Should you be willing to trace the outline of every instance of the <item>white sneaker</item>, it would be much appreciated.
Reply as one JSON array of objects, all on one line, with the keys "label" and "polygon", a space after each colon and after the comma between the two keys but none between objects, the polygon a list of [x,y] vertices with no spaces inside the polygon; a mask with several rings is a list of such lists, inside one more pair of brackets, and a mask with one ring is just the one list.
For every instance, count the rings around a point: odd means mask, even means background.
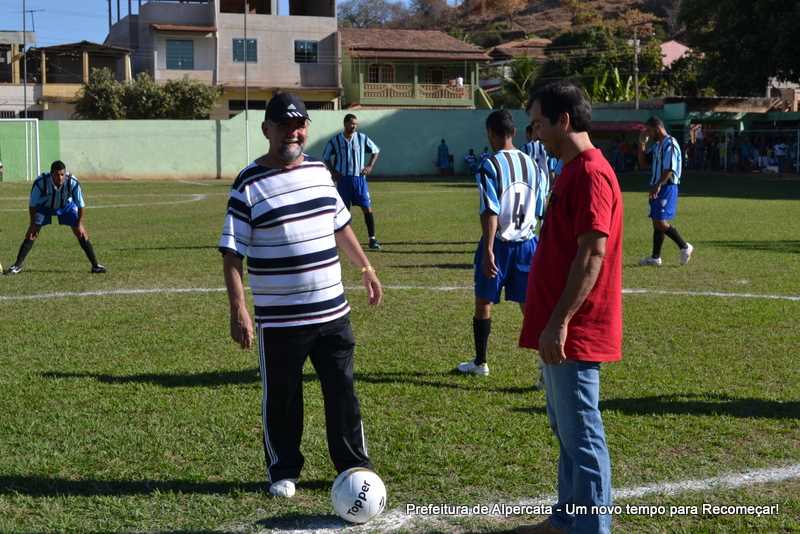
[{"label": "white sneaker", "polygon": [[269,488],[269,493],[276,497],[281,497],[290,498],[295,495],[295,481],[291,479],[283,479],[278,481],[271,484]]},{"label": "white sneaker", "polygon": [[473,361],[468,361],[460,363],[457,367],[457,370],[462,373],[467,374],[472,374],[481,376],[485,376],[489,375],[489,369],[487,364],[485,363],[478,365]]},{"label": "white sneaker", "polygon": [[686,265],[690,261],[694,248],[691,244],[687,243],[687,247],[680,250],[680,265]]},{"label": "white sneaker", "polygon": [[640,266],[662,266],[662,258],[654,258],[649,256],[640,260],[639,263]]}]

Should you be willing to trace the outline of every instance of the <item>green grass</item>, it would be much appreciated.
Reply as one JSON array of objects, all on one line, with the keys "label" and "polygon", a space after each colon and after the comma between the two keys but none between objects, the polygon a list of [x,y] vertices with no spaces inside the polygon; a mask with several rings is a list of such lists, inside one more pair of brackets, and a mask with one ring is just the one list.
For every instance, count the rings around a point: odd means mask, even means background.
[{"label": "green grass", "polygon": [[[0,532],[160,532],[257,531],[330,514],[329,488],[335,472],[327,456],[320,390],[310,363],[306,366],[304,454],[307,462],[296,499],[281,502],[267,497],[261,444],[260,389],[255,352],[240,352],[228,338],[227,300],[222,292],[0,301]],[[469,182],[376,181],[371,186],[383,252],[369,254],[384,284],[401,286],[464,286],[464,290],[389,289],[383,306],[368,310],[356,270],[344,267],[357,342],[356,371],[370,454],[389,491],[389,509],[404,508],[406,503],[509,503],[554,493],[557,450],[546,420],[543,395],[532,391],[536,355],[516,348],[521,316],[515,305],[497,306],[489,353],[493,373],[487,380],[456,376],[450,370],[471,353],[472,259],[479,232],[476,191]],[[799,301],[643,294],[625,296],[624,360],[603,368],[602,401],[616,488],[628,487],[800,463],[800,372],[797,365]],[[90,205],[132,204],[186,200],[189,194],[207,195],[199,202],[88,210],[87,227],[108,276],[90,276],[84,255],[67,228],[46,227],[20,276],[0,278],[0,296],[142,288],[219,288],[223,286],[217,243],[228,185],[213,181],[204,186],[170,182],[84,183]],[[678,268],[676,247],[667,241],[662,269],[638,268],[637,260],[649,252],[651,236],[642,177],[625,177],[625,286],[634,288],[800,295],[800,182],[711,175],[687,177],[676,225],[697,250],[690,265]],[[624,532],[785,532],[800,530],[800,487],[797,481],[638,500],[641,504],[779,504],[779,515],[757,518],[748,516],[616,517],[616,525]],[[412,531],[500,532],[531,518],[465,519],[411,523]],[[0,211],[0,261],[10,265],[28,223],[25,211]],[[28,185],[1,184],[0,210],[24,209]],[[364,238],[363,217],[356,213],[353,227]]]}]

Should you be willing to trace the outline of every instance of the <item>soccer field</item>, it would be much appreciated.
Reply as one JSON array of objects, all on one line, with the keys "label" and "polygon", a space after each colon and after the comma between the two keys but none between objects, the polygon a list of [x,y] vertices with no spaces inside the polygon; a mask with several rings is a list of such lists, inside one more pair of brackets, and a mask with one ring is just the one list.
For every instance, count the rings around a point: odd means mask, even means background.
[{"label": "soccer field", "polygon": [[[228,307],[217,244],[230,184],[220,182],[86,182],[87,228],[107,275],[88,275],[89,264],[68,228],[45,227],[21,274],[0,277],[0,532],[249,532],[343,526],[333,515],[328,492],[335,473],[327,452],[320,388],[309,362],[305,373],[305,468],[294,500],[273,500],[266,491],[260,417],[261,397],[257,353],[240,351],[228,337]],[[621,363],[603,366],[601,395],[618,505],[664,505],[666,514],[614,516],[619,532],[791,532],[800,530],[800,181],[690,173],[684,181],[676,226],[697,249],[690,265],[680,268],[675,244],[665,241],[663,268],[639,268],[638,259],[649,253],[651,240],[644,176],[625,177],[624,357]],[[535,354],[515,347],[522,317],[515,304],[496,306],[489,355],[492,374],[486,378],[457,376],[451,370],[472,354],[472,260],[479,233],[477,190],[471,182],[375,181],[371,183],[378,234],[385,250],[368,254],[387,290],[383,306],[368,310],[357,271],[343,262],[356,339],[356,387],[361,400],[370,455],[388,490],[388,510],[364,531],[459,532],[502,532],[539,518],[484,516],[406,516],[406,504],[548,503],[555,491],[557,447],[547,422],[543,393],[533,391]],[[0,260],[6,268],[13,261],[27,225],[27,184],[1,184],[0,189]],[[767,516],[703,513],[702,504],[774,506]],[[669,516],[670,506],[698,506],[700,513]],[[363,219],[358,209],[353,216],[355,232],[366,242]],[[769,474],[756,484],[744,474],[767,469]]]}]

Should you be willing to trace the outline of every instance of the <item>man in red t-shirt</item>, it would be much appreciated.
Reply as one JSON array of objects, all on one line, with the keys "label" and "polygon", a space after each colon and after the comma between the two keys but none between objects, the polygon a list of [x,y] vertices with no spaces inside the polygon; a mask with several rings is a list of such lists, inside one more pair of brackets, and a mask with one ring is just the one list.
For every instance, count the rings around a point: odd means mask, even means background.
[{"label": "man in red t-shirt", "polygon": [[549,422],[560,444],[558,475],[558,501],[551,516],[538,525],[519,528],[520,533],[608,533],[611,527],[611,516],[606,514],[574,514],[572,506],[611,506],[611,475],[610,462],[599,405],[600,363],[620,360],[621,356],[622,324],[622,241],[623,204],[617,176],[600,151],[592,145],[588,133],[591,120],[591,107],[584,91],[570,82],[556,82],[540,89],[531,96],[529,109],[534,129],[548,151],[564,162],[563,170],[553,189],[541,230],[540,241],[530,269],[520,346],[538,350],[544,364],[544,376]]}]

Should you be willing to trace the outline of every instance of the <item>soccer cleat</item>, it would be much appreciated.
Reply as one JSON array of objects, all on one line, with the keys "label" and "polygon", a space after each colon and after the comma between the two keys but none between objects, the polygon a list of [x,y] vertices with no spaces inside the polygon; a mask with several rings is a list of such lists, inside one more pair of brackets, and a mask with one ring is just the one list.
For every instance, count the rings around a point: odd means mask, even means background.
[{"label": "soccer cleat", "polygon": [[686,265],[690,261],[694,248],[691,244],[687,243],[687,247],[680,250],[680,265]]},{"label": "soccer cleat", "polygon": [[376,238],[370,238],[369,241],[369,249],[374,250],[381,250],[381,246],[380,244]]},{"label": "soccer cleat", "polygon": [[270,494],[276,497],[281,497],[290,498],[295,495],[295,481],[291,479],[282,479],[270,485],[269,490]]},{"label": "soccer cleat", "polygon": [[662,264],[662,259],[660,258],[647,257],[640,260],[639,265],[642,266],[661,266]]},{"label": "soccer cleat", "polygon": [[15,264],[13,264],[5,271],[4,275],[15,275],[21,272],[22,271],[22,267]]},{"label": "soccer cleat", "polygon": [[102,265],[100,264],[96,264],[98,265],[92,266],[91,273],[95,274],[99,274],[106,273],[107,269]]},{"label": "soccer cleat", "polygon": [[489,369],[486,363],[481,364],[477,364],[473,361],[467,361],[460,363],[457,367],[458,371],[464,374],[472,374],[480,376],[487,376],[489,373]]}]

